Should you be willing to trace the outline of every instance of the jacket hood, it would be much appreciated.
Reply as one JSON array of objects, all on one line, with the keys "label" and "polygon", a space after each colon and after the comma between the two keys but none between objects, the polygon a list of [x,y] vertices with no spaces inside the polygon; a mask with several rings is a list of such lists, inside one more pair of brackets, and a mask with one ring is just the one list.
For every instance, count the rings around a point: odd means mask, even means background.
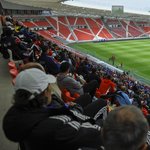
[{"label": "jacket hood", "polygon": [[105,80],[104,78],[104,83],[108,83],[112,82],[112,81],[106,78]]},{"label": "jacket hood", "polygon": [[61,82],[63,79],[68,78],[68,75],[60,75],[60,73],[57,77],[57,82]]}]

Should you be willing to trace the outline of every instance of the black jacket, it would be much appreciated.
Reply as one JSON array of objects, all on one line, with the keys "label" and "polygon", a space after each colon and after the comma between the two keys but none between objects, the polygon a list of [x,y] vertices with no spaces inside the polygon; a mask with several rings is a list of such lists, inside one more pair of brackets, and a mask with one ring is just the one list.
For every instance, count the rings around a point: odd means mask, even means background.
[{"label": "black jacket", "polygon": [[[80,109],[80,105],[75,105],[76,109],[68,108],[63,105],[57,104],[61,107],[55,108],[38,108],[31,110],[25,110],[12,106],[9,110],[5,116],[3,120],[3,129],[6,136],[9,140],[16,142],[23,142],[27,150],[48,150],[52,149],[58,150],[62,149],[69,150],[74,150],[78,148],[85,147],[99,148],[102,143],[102,139],[100,133],[101,127],[95,124],[95,122],[91,117],[85,116],[80,113],[78,113]],[[56,104],[58,102],[55,102],[55,106]]]},{"label": "black jacket", "polygon": [[97,80],[99,86],[101,82],[100,76],[99,78],[95,73],[90,73],[92,74],[89,74],[86,80],[87,84],[88,83],[93,80]]},{"label": "black jacket", "polygon": [[14,37],[10,36],[9,36],[5,38],[4,47],[9,48],[12,50],[13,56],[14,57],[18,57],[18,56],[22,58],[22,54],[25,53],[26,53],[27,49],[27,47],[23,45],[19,38],[15,36]]}]

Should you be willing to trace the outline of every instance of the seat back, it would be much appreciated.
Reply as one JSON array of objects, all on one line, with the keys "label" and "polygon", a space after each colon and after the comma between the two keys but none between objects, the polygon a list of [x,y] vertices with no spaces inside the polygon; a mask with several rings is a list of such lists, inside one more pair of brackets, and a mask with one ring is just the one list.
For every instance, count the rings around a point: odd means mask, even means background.
[{"label": "seat back", "polygon": [[13,79],[17,77],[16,76],[18,75],[18,73],[17,69],[11,69],[9,72],[11,76]]},{"label": "seat back", "polygon": [[14,86],[15,80],[16,78],[13,78],[12,83]]},{"label": "seat back", "polygon": [[115,102],[117,106],[121,106],[119,102],[115,100]]},{"label": "seat back", "polygon": [[75,93],[73,97],[71,97],[70,93],[67,89],[61,88],[59,86],[59,88],[61,91],[62,98],[65,103],[70,102],[74,100],[78,97],[79,97],[79,95]]},{"label": "seat back", "polygon": [[9,61],[10,59],[10,62],[18,63],[19,64],[24,64],[23,60],[13,60],[12,51],[9,49],[7,49],[10,56]]},{"label": "seat back", "polygon": [[9,62],[8,65],[9,68],[12,69],[17,69],[15,63],[13,62]]},{"label": "seat back", "polygon": [[19,67],[19,71],[17,72],[20,72],[23,66],[22,63]]},{"label": "seat back", "polygon": [[142,111],[145,117],[146,118],[147,118],[148,112],[148,110],[144,108],[142,108]]}]

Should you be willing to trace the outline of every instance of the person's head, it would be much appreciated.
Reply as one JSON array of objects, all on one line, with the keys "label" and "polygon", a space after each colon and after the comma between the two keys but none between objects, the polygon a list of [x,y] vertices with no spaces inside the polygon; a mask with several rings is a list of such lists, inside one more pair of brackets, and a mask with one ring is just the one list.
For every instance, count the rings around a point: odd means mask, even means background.
[{"label": "person's head", "polygon": [[122,85],[123,87],[123,83],[121,82],[119,82],[118,85],[118,86],[120,89]]},{"label": "person's head", "polygon": [[125,92],[126,91],[126,87],[125,86],[121,86],[121,91]]},{"label": "person's head", "polygon": [[79,58],[81,64],[83,62],[83,58]]},{"label": "person's head", "polygon": [[94,73],[95,74],[97,70],[95,69],[97,68],[92,68],[92,73]]},{"label": "person's head", "polygon": [[109,113],[104,123],[102,136],[103,136],[105,150],[142,150],[143,146],[144,147],[146,142],[147,134],[149,127],[147,122],[142,112],[138,107],[131,105],[127,105],[125,106],[121,106],[115,109]]},{"label": "person's head", "polygon": [[63,58],[67,56],[66,55],[63,51],[60,55],[62,59]]},{"label": "person's head", "polygon": [[112,77],[109,73],[107,76],[107,79],[111,80]]},{"label": "person's head", "polygon": [[74,58],[74,54],[71,53],[70,56],[70,58]]},{"label": "person's head", "polygon": [[30,109],[43,107],[46,106],[51,103],[51,90],[49,84],[51,83],[55,83],[56,80],[54,76],[50,75],[46,75],[44,72],[39,69],[35,68],[29,68],[31,69],[27,69],[19,73],[16,78],[14,86],[15,93],[14,98],[14,106],[16,106],[22,108]]},{"label": "person's head", "polygon": [[48,46],[44,45],[42,47],[42,51],[44,54],[48,54],[49,52]]},{"label": "person's head", "polygon": [[6,28],[6,36],[13,36],[13,31],[12,30],[8,28],[7,30]]},{"label": "person's head", "polygon": [[67,73],[65,74],[69,73],[70,65],[68,62],[63,62],[60,67],[60,72],[63,73]]},{"label": "person's head", "polygon": [[26,64],[22,67],[21,71],[32,68],[36,68],[41,70],[41,71],[45,72],[45,70],[43,66],[39,63],[35,62],[30,62]]},{"label": "person's head", "polygon": [[84,65],[88,65],[90,63],[86,60],[83,61]]}]

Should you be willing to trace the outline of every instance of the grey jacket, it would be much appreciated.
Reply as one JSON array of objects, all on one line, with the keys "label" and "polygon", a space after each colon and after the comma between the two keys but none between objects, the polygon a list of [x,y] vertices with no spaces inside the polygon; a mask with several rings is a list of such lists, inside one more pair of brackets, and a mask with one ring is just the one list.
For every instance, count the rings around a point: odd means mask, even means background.
[{"label": "grey jacket", "polygon": [[70,93],[72,97],[75,93],[76,93],[80,95],[84,94],[83,88],[82,87],[79,81],[77,81],[69,76],[67,75],[60,75],[60,73],[57,77],[57,83],[60,88],[64,88],[68,90]]}]

